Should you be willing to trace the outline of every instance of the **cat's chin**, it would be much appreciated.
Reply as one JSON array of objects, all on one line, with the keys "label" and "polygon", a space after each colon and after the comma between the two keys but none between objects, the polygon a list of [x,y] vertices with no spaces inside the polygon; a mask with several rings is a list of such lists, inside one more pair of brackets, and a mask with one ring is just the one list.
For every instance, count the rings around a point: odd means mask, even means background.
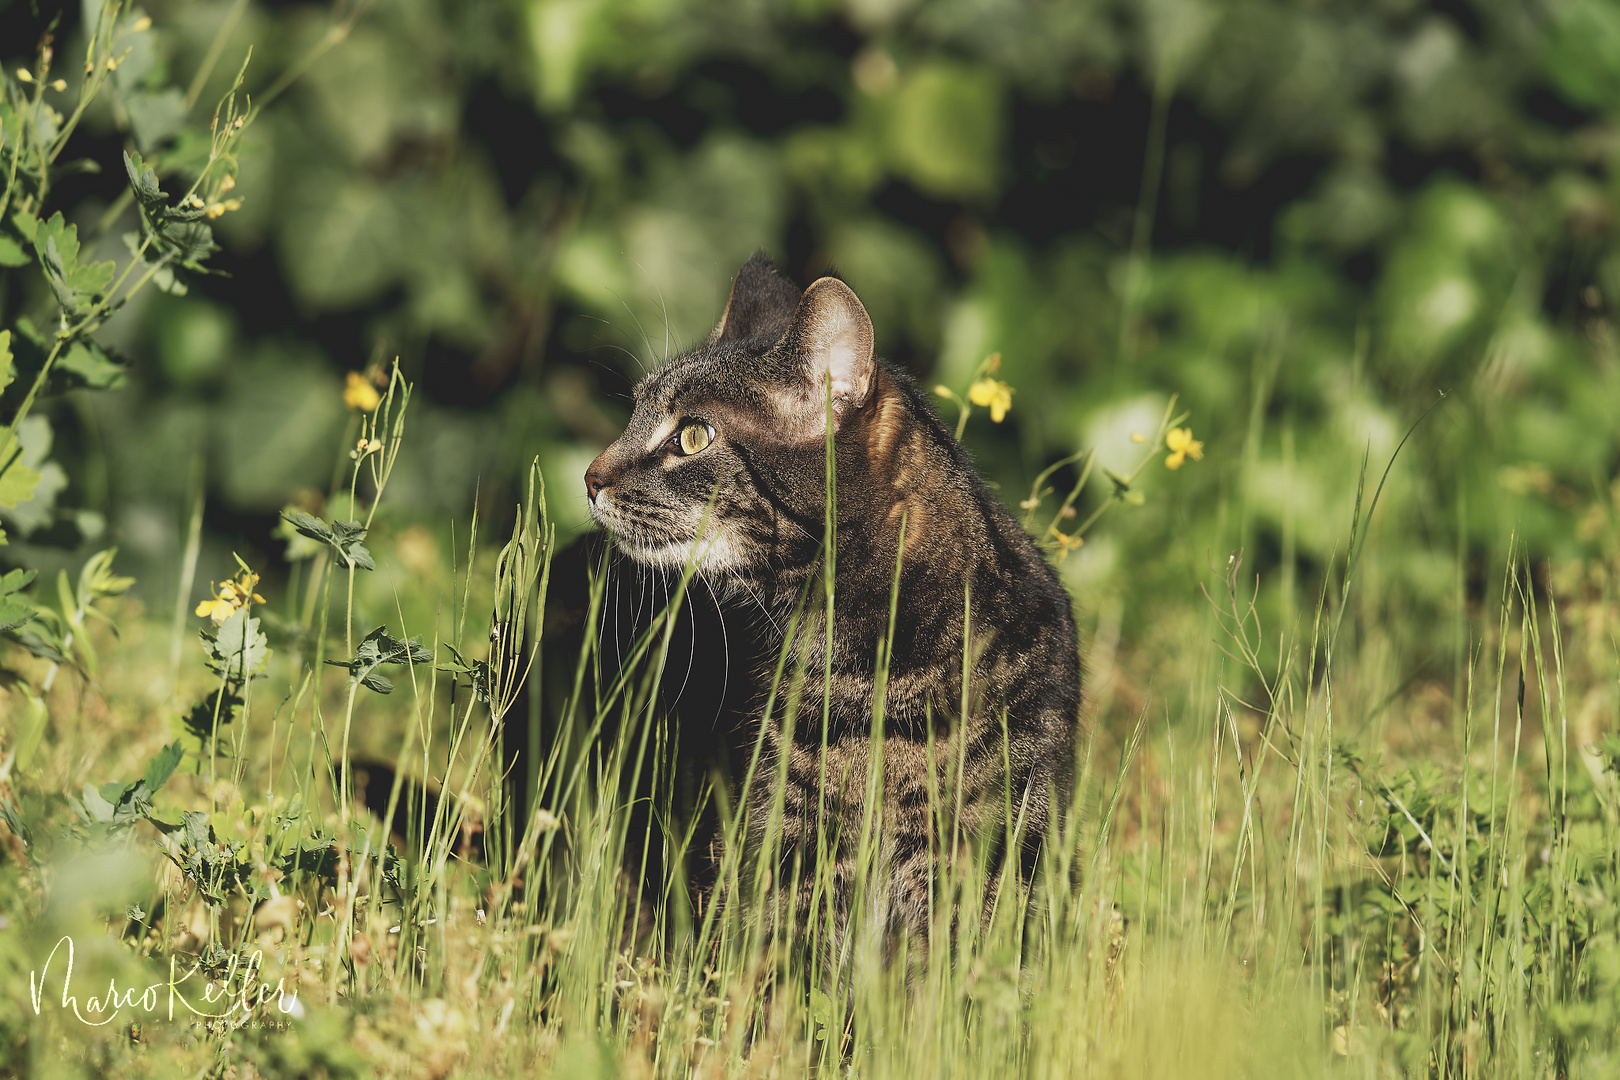
[{"label": "cat's chin", "polygon": [[649,543],[617,533],[613,533],[615,545],[634,561],[652,568],[683,572],[690,566],[705,575],[725,575],[743,568],[744,562],[729,529],[715,536],[680,542]]}]

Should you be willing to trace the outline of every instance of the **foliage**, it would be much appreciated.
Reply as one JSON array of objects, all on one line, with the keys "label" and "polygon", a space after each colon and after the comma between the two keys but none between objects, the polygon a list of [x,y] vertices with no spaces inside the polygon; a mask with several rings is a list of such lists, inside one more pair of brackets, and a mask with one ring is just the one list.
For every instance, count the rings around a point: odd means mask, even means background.
[{"label": "foliage", "polygon": [[[1322,1075],[1603,1075],[1620,1051],[1620,766],[1614,724],[1620,383],[1614,313],[1620,288],[1615,142],[1620,21],[1602,0],[1437,2],[830,0],[528,0],[501,6],[418,0],[318,9],[241,0],[0,9],[0,715],[0,920],[0,1063],[0,1072],[153,1072],[315,1074]],[[674,859],[691,838],[662,805],[647,837],[629,837],[617,779],[681,733],[631,679],[598,716],[581,707],[594,645],[556,674],[536,663],[552,550],[584,526],[578,475],[620,427],[629,383],[712,328],[731,272],[761,246],[802,282],[837,269],[868,304],[882,353],[940,392],[976,462],[1060,563],[1085,622],[1092,719],[1076,812],[1022,914],[951,927],[952,964],[853,962],[838,985],[816,985],[750,921],[627,888],[626,849]],[[20,996],[61,933],[73,933],[100,992],[195,965],[222,986],[244,955],[298,990],[300,1008],[87,1029]],[[521,723],[524,680],[563,730],[522,815],[496,783],[498,723]],[[406,853],[352,799],[365,755],[394,762],[383,808]],[[632,650],[656,664],[668,642],[653,633]]]}]

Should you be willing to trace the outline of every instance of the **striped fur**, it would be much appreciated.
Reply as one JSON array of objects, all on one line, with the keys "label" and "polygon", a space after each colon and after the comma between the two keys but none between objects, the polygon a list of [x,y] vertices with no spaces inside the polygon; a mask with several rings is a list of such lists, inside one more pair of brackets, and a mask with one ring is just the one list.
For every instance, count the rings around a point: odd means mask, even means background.
[{"label": "striped fur", "polygon": [[[833,916],[821,934],[829,960],[839,957],[861,933],[925,942],[939,893],[936,870],[976,846],[993,878],[1014,830],[1023,875],[1070,785],[1081,671],[1069,599],[1046,559],[973,471],[967,456],[911,380],[873,356],[871,324],[855,295],[840,281],[822,278],[802,294],[757,254],[738,275],[722,322],[706,345],[653,373],[637,389],[634,413],[625,433],[594,462],[586,476],[593,516],[634,560],[667,569],[693,562],[710,588],[734,605],[765,608],[766,659],[756,673],[754,723],[763,722],[766,756],[748,794],[752,854],[774,853],[775,898],[798,908],[790,925],[804,930],[810,903]],[[822,589],[828,417],[834,427],[836,534],[831,634]],[[899,581],[880,737],[872,737],[880,647],[890,634],[890,600],[898,561]],[[877,861],[865,895],[854,895],[863,828]],[[769,717],[763,716],[775,659],[783,653],[795,686],[778,688]],[[873,751],[881,757],[881,807],[867,806]],[[780,836],[771,835],[775,800],[781,799]]]}]

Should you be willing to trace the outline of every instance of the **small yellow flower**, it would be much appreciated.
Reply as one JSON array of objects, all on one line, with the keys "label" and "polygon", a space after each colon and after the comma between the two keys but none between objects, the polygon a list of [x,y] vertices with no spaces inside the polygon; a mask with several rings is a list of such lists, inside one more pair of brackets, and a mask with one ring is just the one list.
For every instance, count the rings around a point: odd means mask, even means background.
[{"label": "small yellow flower", "polygon": [[380,404],[382,399],[376,388],[359,372],[349,372],[346,377],[346,382],[342,397],[343,403],[349,408],[364,412],[373,412]]},{"label": "small yellow flower", "polygon": [[254,591],[260,575],[245,571],[236,579],[229,579],[211,587],[213,594],[210,599],[200,602],[194,612],[197,616],[210,618],[216,625],[221,624],[237,610],[255,603],[264,604],[266,600]]},{"label": "small yellow flower", "polygon": [[969,388],[968,400],[976,405],[989,408],[993,422],[999,423],[1004,419],[1011,405],[1012,386],[998,380],[982,377]]},{"label": "small yellow flower", "polygon": [[235,211],[240,208],[240,200],[234,198],[210,204],[205,208],[205,214],[212,221],[227,212]]},{"label": "small yellow flower", "polygon": [[1173,428],[1166,434],[1166,445],[1171,452],[1165,461],[1166,467],[1173,470],[1179,469],[1187,457],[1200,461],[1203,456],[1203,442],[1193,439],[1190,428]]},{"label": "small yellow flower", "polygon": [[947,387],[942,384],[937,384],[932,391],[938,396],[945,397],[950,397],[954,396],[953,392]]},{"label": "small yellow flower", "polygon": [[1064,533],[1054,527],[1050,528],[1050,534],[1057,547],[1060,559],[1072,551],[1076,550],[1084,544],[1084,537],[1080,535],[1072,535]]},{"label": "small yellow flower", "polygon": [[59,78],[50,83],[51,88],[58,93],[66,90],[68,85],[65,79]]},{"label": "small yellow flower", "polygon": [[34,78],[27,68],[18,68],[16,76],[19,82],[27,84],[34,82]]},{"label": "small yellow flower", "polygon": [[1146,438],[1144,434],[1138,431],[1134,431],[1129,435],[1131,443],[1142,444],[1146,442]]},{"label": "small yellow flower", "polygon": [[383,446],[381,440],[362,437],[357,442],[355,450],[351,451],[351,458],[357,460],[367,455],[381,450]]}]

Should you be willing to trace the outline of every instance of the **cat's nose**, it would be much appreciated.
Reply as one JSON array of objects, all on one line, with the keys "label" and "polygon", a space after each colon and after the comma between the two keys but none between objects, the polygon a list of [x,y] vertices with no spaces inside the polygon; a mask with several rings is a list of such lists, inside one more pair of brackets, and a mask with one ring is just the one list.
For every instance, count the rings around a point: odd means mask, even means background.
[{"label": "cat's nose", "polygon": [[612,484],[613,480],[608,469],[604,464],[600,455],[589,467],[584,476],[584,480],[588,496],[591,502],[595,502],[599,493]]}]

